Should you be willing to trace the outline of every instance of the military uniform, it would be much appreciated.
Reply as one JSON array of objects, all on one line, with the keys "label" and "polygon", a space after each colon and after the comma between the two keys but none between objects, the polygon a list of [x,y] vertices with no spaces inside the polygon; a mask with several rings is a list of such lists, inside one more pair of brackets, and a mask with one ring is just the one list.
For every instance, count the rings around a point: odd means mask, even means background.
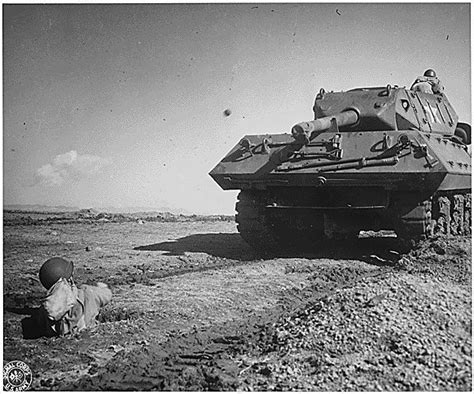
[{"label": "military uniform", "polygon": [[415,81],[411,87],[411,90],[417,91],[425,93],[436,94],[440,94],[445,90],[438,77],[434,76],[435,77],[425,76],[419,76]]},{"label": "military uniform", "polygon": [[111,301],[112,293],[106,284],[100,282],[95,286],[88,285],[76,286],[73,280],[73,274],[74,268],[73,263],[60,257],[54,257],[47,260],[40,268],[39,277],[40,281],[47,290],[47,293],[40,308],[33,308],[31,316],[22,320],[22,331],[25,339],[33,339],[45,336],[54,336],[75,333],[94,326],[100,309]]},{"label": "military uniform", "polygon": [[110,302],[112,297],[112,293],[105,283],[99,283],[95,286],[85,285],[78,287],[73,283],[63,278],[52,286],[47,295],[40,310],[40,322],[46,325],[45,329],[49,335],[64,335],[78,332],[96,325],[96,319],[101,308]]}]

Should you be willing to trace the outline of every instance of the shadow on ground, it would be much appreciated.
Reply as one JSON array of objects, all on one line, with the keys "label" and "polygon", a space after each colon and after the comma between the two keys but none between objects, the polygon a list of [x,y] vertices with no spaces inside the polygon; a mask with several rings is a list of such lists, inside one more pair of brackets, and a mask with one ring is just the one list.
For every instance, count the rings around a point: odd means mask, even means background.
[{"label": "shadow on ground", "polygon": [[149,251],[162,251],[167,252],[166,255],[173,256],[183,255],[187,252],[204,253],[217,257],[243,261],[258,259],[258,253],[252,250],[248,244],[244,242],[240,235],[236,233],[208,233],[206,234],[195,234],[177,239],[177,240],[135,247],[134,250]]},{"label": "shadow on ground", "polygon": [[53,324],[46,317],[44,310],[40,307],[26,307],[26,306],[22,308],[8,307],[5,308],[5,311],[20,315],[28,315],[24,318],[21,321],[23,339],[37,339],[43,337],[52,337],[57,335],[52,329]]},{"label": "shadow on ground", "polygon": [[398,239],[394,237],[376,237],[360,238],[350,241],[326,241],[322,244],[305,245],[304,250],[300,248],[292,248],[292,250],[284,250],[256,251],[244,242],[240,235],[236,233],[208,233],[206,234],[195,234],[169,241],[135,247],[134,250],[145,251],[158,251],[167,252],[166,255],[173,256],[183,255],[190,252],[205,253],[217,257],[242,261],[248,261],[258,259],[268,259],[281,257],[286,258],[304,258],[313,259],[320,258],[361,260],[376,265],[385,265],[398,259],[401,252]]}]

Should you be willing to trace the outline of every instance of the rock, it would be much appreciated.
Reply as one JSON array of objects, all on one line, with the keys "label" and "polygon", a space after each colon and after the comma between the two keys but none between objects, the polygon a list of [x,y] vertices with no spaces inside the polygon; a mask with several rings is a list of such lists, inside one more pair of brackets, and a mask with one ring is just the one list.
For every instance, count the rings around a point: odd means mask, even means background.
[{"label": "rock", "polygon": [[446,249],[442,247],[438,244],[436,243],[432,243],[431,246],[434,251],[439,255],[445,255],[446,253]]},{"label": "rock", "polygon": [[387,293],[383,293],[378,295],[370,299],[366,304],[366,306],[371,307],[373,307],[379,304],[385,297]]},{"label": "rock", "polygon": [[272,374],[272,370],[267,366],[264,367],[259,370],[259,372],[263,375],[268,376]]}]

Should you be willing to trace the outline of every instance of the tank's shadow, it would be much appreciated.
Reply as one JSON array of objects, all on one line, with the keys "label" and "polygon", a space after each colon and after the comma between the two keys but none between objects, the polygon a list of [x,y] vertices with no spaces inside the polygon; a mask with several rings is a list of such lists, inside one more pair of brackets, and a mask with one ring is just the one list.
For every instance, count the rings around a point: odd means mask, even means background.
[{"label": "tank's shadow", "polygon": [[151,251],[161,251],[168,252],[164,255],[173,256],[178,256],[183,255],[188,252],[206,253],[213,256],[243,261],[248,261],[256,259],[257,253],[251,249],[249,245],[245,243],[239,234],[235,233],[208,233],[206,234],[195,234],[177,239],[173,241],[167,241],[159,243],[135,247],[134,250]]},{"label": "tank's shadow", "polygon": [[195,234],[180,238],[176,240],[135,247],[134,250],[147,251],[161,251],[170,256],[178,256],[183,255],[187,252],[204,253],[217,257],[242,261],[249,261],[257,259],[290,258],[301,258],[314,259],[318,258],[358,260],[377,265],[388,265],[395,264],[400,257],[401,249],[397,237],[372,237],[360,238],[350,241],[326,241],[318,245],[306,245],[305,250],[298,248],[282,251],[255,251],[236,233],[208,233],[206,234]]}]

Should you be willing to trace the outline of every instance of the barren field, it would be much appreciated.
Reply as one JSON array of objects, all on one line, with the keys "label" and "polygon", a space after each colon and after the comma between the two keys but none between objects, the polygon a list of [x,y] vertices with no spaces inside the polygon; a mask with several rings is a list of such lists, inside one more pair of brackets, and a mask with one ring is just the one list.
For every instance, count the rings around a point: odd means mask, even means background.
[{"label": "barren field", "polygon": [[[472,390],[471,357],[471,238],[439,238],[425,242],[406,255],[397,250],[397,239],[389,234],[363,234],[354,244],[329,243],[308,254],[261,255],[252,251],[239,236],[233,222],[223,218],[168,221],[134,220],[59,220],[17,220],[19,216],[6,215],[4,229],[4,361],[21,360],[29,364],[33,372],[32,390],[232,390],[389,391],[393,390],[468,391]],[[104,281],[113,291],[113,301],[100,313],[98,326],[73,337],[24,339],[21,325],[40,304],[44,291],[37,278],[39,266],[52,256],[61,256],[74,262],[76,284]]]}]

